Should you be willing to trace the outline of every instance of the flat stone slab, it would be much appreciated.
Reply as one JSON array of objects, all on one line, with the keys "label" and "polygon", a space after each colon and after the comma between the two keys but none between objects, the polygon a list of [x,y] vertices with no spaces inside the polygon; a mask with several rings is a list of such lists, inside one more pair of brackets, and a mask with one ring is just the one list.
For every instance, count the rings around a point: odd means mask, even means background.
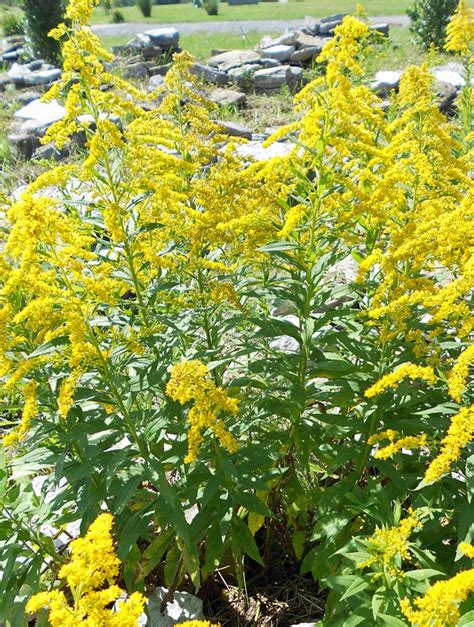
[{"label": "flat stone slab", "polygon": [[145,31],[144,35],[147,36],[152,44],[164,48],[169,48],[178,45],[179,41],[179,32],[176,28],[170,27],[165,28],[161,28]]},{"label": "flat stone slab", "polygon": [[252,131],[248,127],[243,124],[237,122],[218,120],[217,123],[220,127],[222,133],[231,136],[239,137],[247,139],[252,139]]},{"label": "flat stone slab", "polygon": [[272,158],[285,156],[289,154],[293,148],[293,145],[289,143],[279,142],[275,142],[267,147],[263,147],[263,142],[254,140],[238,146],[236,148],[236,152],[242,157],[248,157],[256,161],[260,161],[272,159]]},{"label": "flat stone slab", "polygon": [[271,68],[267,68],[256,71],[253,76],[255,87],[258,89],[275,89],[287,83],[290,76],[290,71],[288,66],[280,66],[282,67]]},{"label": "flat stone slab", "polygon": [[46,103],[42,102],[38,99],[32,101],[17,111],[14,115],[15,118],[22,120],[34,120],[44,124],[51,124],[61,119],[65,116],[66,112],[65,108],[56,100]]},{"label": "flat stone slab", "polygon": [[265,58],[275,59],[281,62],[288,61],[295,50],[295,46],[289,45],[285,45],[281,44],[265,48],[262,52],[262,57]]},{"label": "flat stone slab", "polygon": [[221,106],[239,106],[244,104],[246,100],[246,94],[242,92],[235,90],[230,89],[216,88],[209,95],[210,100],[215,103]]},{"label": "flat stone slab", "polygon": [[402,71],[380,71],[376,73],[374,79],[371,83],[371,89],[379,95],[384,96],[388,95],[392,90],[398,89],[400,81],[402,75]]},{"label": "flat stone slab", "polygon": [[256,52],[251,50],[233,50],[231,51],[222,53],[211,57],[208,61],[208,65],[219,68],[225,71],[250,63],[255,63],[260,59],[260,55]]},{"label": "flat stone slab", "polygon": [[216,68],[206,65],[199,63],[194,63],[190,70],[192,74],[193,74],[202,80],[214,84],[223,85],[227,83],[229,79],[226,73]]}]

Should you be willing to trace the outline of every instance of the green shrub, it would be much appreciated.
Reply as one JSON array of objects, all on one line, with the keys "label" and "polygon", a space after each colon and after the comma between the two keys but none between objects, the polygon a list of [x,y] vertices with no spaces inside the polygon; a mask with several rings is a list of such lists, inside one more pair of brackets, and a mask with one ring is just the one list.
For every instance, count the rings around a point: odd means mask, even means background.
[{"label": "green shrub", "polygon": [[441,48],[444,43],[446,35],[446,28],[450,18],[454,12],[459,0],[415,0],[414,6],[406,11],[411,19],[410,30],[414,33],[426,49],[433,45],[437,48]]},{"label": "green shrub", "polygon": [[60,23],[62,22],[64,9],[64,4],[63,0],[24,0],[24,7],[26,23],[26,32],[33,55],[34,54],[42,57],[52,62],[59,62],[60,58],[60,46],[59,42],[49,37],[48,33]]},{"label": "green shrub", "polygon": [[9,11],[5,11],[1,18],[1,27],[2,31],[5,36],[9,36],[23,34],[25,26],[24,21],[22,17],[16,14]]},{"label": "green shrub", "polygon": [[111,18],[112,23],[121,23],[125,22],[125,18],[123,14],[119,9],[115,9],[112,13]]},{"label": "green shrub", "polygon": [[141,11],[144,17],[147,18],[151,17],[152,6],[151,5],[151,0],[138,0],[137,4]]},{"label": "green shrub", "polygon": [[220,0],[203,0],[202,6],[203,6],[206,11],[208,15],[213,16],[218,15],[219,1]]}]

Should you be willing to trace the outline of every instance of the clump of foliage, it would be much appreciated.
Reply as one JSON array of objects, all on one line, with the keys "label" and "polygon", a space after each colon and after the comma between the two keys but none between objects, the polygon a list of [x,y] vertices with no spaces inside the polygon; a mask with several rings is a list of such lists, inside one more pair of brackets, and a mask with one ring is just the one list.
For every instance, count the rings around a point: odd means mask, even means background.
[{"label": "clump of foliage", "polygon": [[442,48],[444,44],[446,35],[446,29],[450,19],[454,12],[459,0],[415,0],[414,6],[406,11],[411,19],[410,28],[422,45],[427,49],[433,46],[438,49]]},{"label": "clump of foliage", "polygon": [[25,15],[26,31],[29,43],[33,53],[54,63],[58,63],[61,57],[61,48],[59,42],[49,37],[48,35],[50,31],[63,21],[64,15],[64,0],[23,0],[23,7]]},{"label": "clump of foliage", "polygon": [[202,5],[205,10],[206,10],[207,14],[211,16],[215,16],[218,15],[219,4],[219,0],[203,0]]},{"label": "clump of foliage", "polygon": [[111,18],[112,23],[121,23],[125,22],[125,18],[123,14],[119,9],[116,9],[112,11]]},{"label": "clump of foliage", "polygon": [[23,17],[13,12],[5,9],[1,15],[0,22],[0,26],[5,37],[6,36],[10,36],[23,34],[25,30],[25,23]]},{"label": "clump of foliage", "polygon": [[[73,25],[60,25],[52,35],[62,42],[66,70],[46,98],[65,98],[66,117],[49,128],[44,140],[60,147],[77,131],[87,135],[85,160],[61,165],[41,175],[6,206],[5,239],[0,258],[0,372],[5,418],[1,457],[0,562],[5,565],[0,583],[0,620],[13,622],[31,595],[30,610],[62,599],[59,578],[74,588],[64,549],[71,522],[80,523],[82,534],[104,510],[114,516],[117,554],[123,564],[120,585],[130,596],[160,582],[174,592],[183,582],[197,590],[231,559],[233,575],[242,588],[266,567],[272,572],[271,532],[279,528],[303,574],[314,578],[326,601],[321,627],[350,624],[455,626],[472,624],[474,581],[473,557],[474,326],[473,321],[474,245],[470,238],[474,216],[472,86],[468,80],[458,101],[459,115],[448,119],[438,110],[432,77],[425,65],[408,67],[388,112],[366,83],[362,61],[371,37],[367,23],[348,15],[318,57],[326,70],[295,96],[296,121],[278,130],[267,142],[289,137],[287,154],[256,162],[242,157],[234,142],[224,148],[215,106],[201,95],[188,53],[177,54],[161,88],[148,95],[106,69],[110,56],[87,26],[95,0],[71,0],[67,14]],[[473,64],[474,14],[462,0],[448,27],[447,49],[457,55],[469,77]],[[114,566],[106,519],[106,545],[93,553],[95,563]],[[85,590],[88,611],[107,612],[101,591]],[[73,565],[77,562],[79,544],[71,543]]]},{"label": "clump of foliage", "polygon": [[138,7],[139,7],[144,17],[147,18],[151,17],[152,7],[151,0],[137,0]]}]

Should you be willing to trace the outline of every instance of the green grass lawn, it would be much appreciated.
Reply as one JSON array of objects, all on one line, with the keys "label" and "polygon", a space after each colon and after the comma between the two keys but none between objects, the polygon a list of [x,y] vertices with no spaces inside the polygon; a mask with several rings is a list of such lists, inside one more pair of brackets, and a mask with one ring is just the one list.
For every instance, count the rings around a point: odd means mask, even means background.
[{"label": "green grass lawn", "polygon": [[[264,2],[254,5],[230,6],[226,2],[221,2],[218,16],[210,17],[203,8],[198,9],[193,7],[191,3],[183,4],[153,6],[152,17],[145,19],[137,6],[119,8],[128,22],[153,22],[157,23],[194,22],[228,20],[234,21],[240,20],[292,19],[303,18],[307,15],[318,17],[326,16],[332,13],[343,12],[353,13],[355,9],[356,0],[310,0],[301,2],[296,1],[285,4]],[[372,15],[389,15],[404,14],[407,8],[413,4],[413,0],[366,0],[362,2],[365,10]],[[110,23],[110,16],[105,13],[103,7],[97,7],[94,18],[95,23]]]}]

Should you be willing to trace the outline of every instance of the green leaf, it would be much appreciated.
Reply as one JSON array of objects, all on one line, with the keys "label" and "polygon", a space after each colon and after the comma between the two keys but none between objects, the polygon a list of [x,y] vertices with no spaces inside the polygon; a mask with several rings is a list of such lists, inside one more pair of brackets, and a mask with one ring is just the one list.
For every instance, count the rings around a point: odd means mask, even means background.
[{"label": "green leaf", "polygon": [[369,583],[361,577],[355,577],[355,578],[341,598],[341,601],[349,598],[356,595],[360,592],[364,590],[369,587]]},{"label": "green leaf", "polygon": [[139,566],[140,566],[140,573],[139,580],[143,580],[158,564],[168,548],[175,534],[173,529],[172,528],[160,533],[158,537],[154,539],[152,543],[146,548],[142,555]]},{"label": "green leaf", "polygon": [[40,356],[52,353],[60,346],[63,346],[70,343],[69,336],[60,336],[49,341],[45,343],[40,346],[29,355],[29,359]]},{"label": "green leaf", "polygon": [[238,492],[235,496],[235,501],[246,509],[250,512],[254,512],[266,518],[272,517],[272,513],[268,507],[254,494],[250,492]]},{"label": "green leaf", "polygon": [[231,526],[234,539],[236,540],[241,550],[259,564],[263,566],[264,564],[256,544],[255,540],[250,531],[246,523],[238,516],[234,516],[232,519]]}]

